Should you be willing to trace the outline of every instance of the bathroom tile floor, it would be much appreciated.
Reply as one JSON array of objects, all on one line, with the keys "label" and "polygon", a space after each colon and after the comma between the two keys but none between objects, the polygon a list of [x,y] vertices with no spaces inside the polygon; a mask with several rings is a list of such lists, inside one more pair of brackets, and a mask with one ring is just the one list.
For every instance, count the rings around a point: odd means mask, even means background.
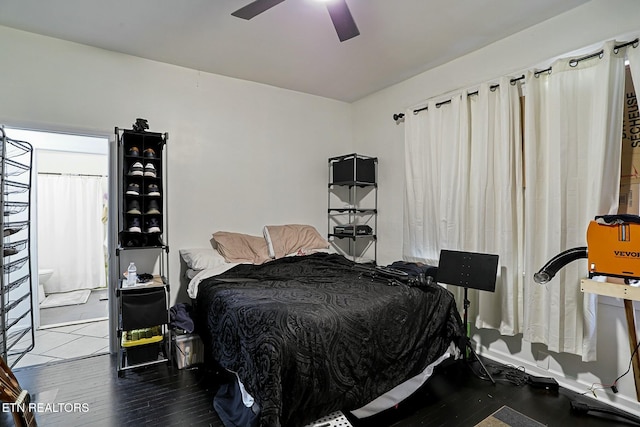
[{"label": "bathroom tile floor", "polygon": [[60,326],[36,330],[35,335],[35,348],[28,353],[16,364],[14,368],[23,367],[85,356],[109,353],[109,334],[108,319],[103,319],[90,322],[70,325]]}]

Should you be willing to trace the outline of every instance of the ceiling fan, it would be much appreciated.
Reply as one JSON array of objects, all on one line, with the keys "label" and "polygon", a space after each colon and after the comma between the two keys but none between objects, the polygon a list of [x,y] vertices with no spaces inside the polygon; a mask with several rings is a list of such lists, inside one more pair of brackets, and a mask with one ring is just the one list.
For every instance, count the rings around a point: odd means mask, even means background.
[{"label": "ceiling fan", "polygon": [[[346,3],[346,0],[325,0],[327,4],[327,8],[332,21],[338,36],[341,42],[348,40],[360,34],[355,22]],[[286,0],[256,0],[235,11],[231,15],[242,19],[249,20]]]}]

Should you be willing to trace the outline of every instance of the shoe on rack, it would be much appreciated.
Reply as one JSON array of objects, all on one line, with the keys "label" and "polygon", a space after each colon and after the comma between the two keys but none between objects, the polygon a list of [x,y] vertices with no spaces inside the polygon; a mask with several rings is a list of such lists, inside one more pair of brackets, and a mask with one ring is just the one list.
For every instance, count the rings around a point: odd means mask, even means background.
[{"label": "shoe on rack", "polygon": [[128,150],[128,155],[134,157],[139,157],[140,155],[140,151],[138,147],[134,146]]},{"label": "shoe on rack", "polygon": [[158,202],[155,200],[151,200],[148,204],[147,211],[144,213],[149,214],[160,214],[161,212],[160,213]]},{"label": "shoe on rack", "polygon": [[160,233],[161,231],[159,220],[156,218],[152,218],[148,220],[147,225],[147,230],[145,230],[149,233]]},{"label": "shoe on rack", "polygon": [[3,254],[5,257],[17,254],[19,252],[17,248],[11,247],[7,248],[4,248],[3,250]]},{"label": "shoe on rack", "polygon": [[132,176],[142,176],[143,174],[143,167],[142,163],[138,162],[134,162],[131,166],[129,170],[129,175]]},{"label": "shoe on rack", "polygon": [[22,227],[5,227],[3,233],[3,237],[7,237],[16,233],[22,230]]},{"label": "shoe on rack", "polygon": [[131,200],[128,205],[128,209],[126,213],[131,214],[141,214],[140,206],[138,200]]},{"label": "shoe on rack", "polygon": [[146,158],[151,159],[155,159],[156,157],[155,152],[152,148],[148,148],[144,150],[143,155]]},{"label": "shoe on rack", "polygon": [[147,188],[147,195],[150,196],[161,196],[158,185],[154,184],[149,184]]},{"label": "shoe on rack", "polygon": [[141,232],[140,219],[136,217],[130,220],[129,225],[127,231],[140,233]]},{"label": "shoe on rack", "polygon": [[139,184],[135,183],[130,183],[127,188],[126,193],[128,195],[134,195],[139,196],[140,194],[140,188]]},{"label": "shoe on rack", "polygon": [[144,176],[147,177],[151,177],[155,178],[156,176],[156,170],[153,164],[151,163],[147,163],[144,167]]}]

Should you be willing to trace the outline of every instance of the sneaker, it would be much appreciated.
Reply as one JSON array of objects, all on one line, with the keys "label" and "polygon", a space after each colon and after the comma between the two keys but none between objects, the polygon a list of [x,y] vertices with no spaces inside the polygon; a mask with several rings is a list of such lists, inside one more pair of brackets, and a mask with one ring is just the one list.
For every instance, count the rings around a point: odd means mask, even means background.
[{"label": "sneaker", "polygon": [[140,233],[141,232],[140,219],[136,217],[135,217],[130,220],[129,225],[127,231]]},{"label": "sneaker", "polygon": [[22,227],[16,227],[12,228],[10,227],[6,227],[5,229],[4,227],[3,237],[7,237],[16,233],[22,230]]},{"label": "sneaker", "polygon": [[147,163],[144,167],[144,176],[147,177],[151,177],[155,178],[156,176],[156,170],[153,164],[149,163]]},{"label": "sneaker", "polygon": [[130,214],[141,214],[140,207],[138,200],[131,200],[128,205],[128,208],[127,213]]},{"label": "sneaker", "polygon": [[3,254],[5,257],[17,254],[19,252],[17,248],[11,247],[7,248],[4,248],[3,250]]},{"label": "sneaker", "polygon": [[134,146],[128,150],[128,155],[134,157],[138,157],[140,156],[140,152],[138,147]]},{"label": "sneaker", "polygon": [[147,195],[150,196],[161,196],[158,185],[154,184],[149,184],[147,188]]},{"label": "sneaker", "polygon": [[142,176],[143,174],[143,168],[142,163],[138,162],[136,162],[131,165],[129,172],[129,176]]},{"label": "sneaker", "polygon": [[150,159],[154,159],[156,158],[154,149],[148,148],[144,150],[143,155],[146,158]]},{"label": "sneaker", "polygon": [[139,184],[135,183],[130,183],[127,188],[126,193],[128,195],[134,195],[139,196],[140,194],[140,188]]},{"label": "sneaker", "polygon": [[157,233],[161,232],[160,224],[158,219],[156,218],[151,218],[147,223],[147,230],[145,230],[149,233]]},{"label": "sneaker", "polygon": [[147,214],[159,214],[161,213],[159,209],[158,203],[156,200],[152,200],[148,203],[148,207],[146,213]]}]

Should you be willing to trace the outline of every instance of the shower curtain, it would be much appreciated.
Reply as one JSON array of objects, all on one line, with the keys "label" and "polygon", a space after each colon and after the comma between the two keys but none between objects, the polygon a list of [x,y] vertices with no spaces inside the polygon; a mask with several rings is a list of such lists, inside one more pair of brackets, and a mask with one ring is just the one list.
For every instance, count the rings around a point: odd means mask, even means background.
[{"label": "shower curtain", "polygon": [[53,175],[39,174],[37,182],[38,256],[39,269],[53,269],[54,273],[47,283],[47,292],[67,292],[82,289],[92,289],[106,286],[106,280],[103,213],[104,199],[104,177],[65,175]]}]

